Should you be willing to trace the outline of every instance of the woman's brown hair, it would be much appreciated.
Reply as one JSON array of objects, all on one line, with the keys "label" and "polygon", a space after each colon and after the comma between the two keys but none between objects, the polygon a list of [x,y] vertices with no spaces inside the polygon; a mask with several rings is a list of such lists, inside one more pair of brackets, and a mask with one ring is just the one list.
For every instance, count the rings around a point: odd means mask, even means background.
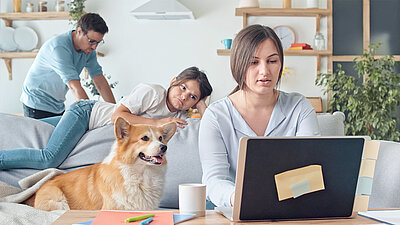
[{"label": "woman's brown hair", "polygon": [[231,70],[233,77],[238,84],[232,92],[231,94],[245,87],[245,78],[247,70],[255,54],[258,47],[263,41],[267,39],[271,39],[274,43],[277,49],[278,53],[281,63],[281,68],[279,73],[278,84],[281,78],[284,58],[283,57],[283,51],[281,43],[279,38],[273,30],[269,27],[257,24],[255,25],[251,25],[241,30],[237,35],[233,42],[231,52],[230,60]]}]

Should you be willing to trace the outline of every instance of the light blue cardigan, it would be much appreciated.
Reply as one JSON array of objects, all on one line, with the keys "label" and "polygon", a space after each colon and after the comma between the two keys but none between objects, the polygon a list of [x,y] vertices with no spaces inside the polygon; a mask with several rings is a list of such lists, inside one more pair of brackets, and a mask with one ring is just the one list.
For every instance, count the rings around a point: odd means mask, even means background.
[{"label": "light blue cardigan", "polygon": [[[240,114],[233,105],[230,98],[226,97],[215,102],[208,107],[201,121],[199,135],[199,151],[203,172],[202,182],[207,185],[207,198],[217,206],[230,206],[230,196],[234,192],[238,150],[240,138],[250,136],[257,136],[254,132],[247,124]],[[280,91],[279,97],[273,111],[264,136],[319,136],[320,132],[316,114],[311,104],[303,95],[296,93],[287,93]]]}]

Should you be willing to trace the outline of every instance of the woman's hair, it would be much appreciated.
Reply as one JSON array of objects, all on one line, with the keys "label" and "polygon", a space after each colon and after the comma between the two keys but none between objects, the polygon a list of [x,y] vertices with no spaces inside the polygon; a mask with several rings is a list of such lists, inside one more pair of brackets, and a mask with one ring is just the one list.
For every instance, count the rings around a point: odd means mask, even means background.
[{"label": "woman's hair", "polygon": [[[188,68],[184,70],[177,76],[175,81],[171,84],[170,88],[174,86],[178,86],[188,80],[196,80],[199,85],[200,91],[200,96],[199,100],[200,100],[210,95],[211,95],[213,89],[207,78],[206,74],[198,69],[198,68],[193,66]],[[169,88],[168,91],[169,93]]]},{"label": "woman's hair", "polygon": [[104,35],[104,34],[108,32],[108,28],[105,22],[102,17],[98,14],[94,13],[86,13],[80,18],[77,24],[77,27],[81,27],[82,30],[84,34],[87,34],[88,31],[93,30],[93,31]]},{"label": "woman's hair", "polygon": [[233,42],[232,46],[230,59],[231,69],[232,74],[238,85],[236,87],[231,94],[245,87],[245,78],[247,70],[256,52],[259,45],[265,40],[270,39],[273,41],[278,52],[281,64],[281,68],[279,73],[278,84],[281,78],[283,65],[283,51],[281,43],[279,38],[273,30],[269,27],[256,24],[258,25],[251,25],[241,30],[237,35]]}]

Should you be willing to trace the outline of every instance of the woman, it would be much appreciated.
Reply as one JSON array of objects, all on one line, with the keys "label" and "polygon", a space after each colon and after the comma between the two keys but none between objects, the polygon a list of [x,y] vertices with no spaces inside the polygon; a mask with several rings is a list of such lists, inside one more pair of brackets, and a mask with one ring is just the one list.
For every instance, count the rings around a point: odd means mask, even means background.
[{"label": "woman", "polygon": [[211,104],[207,109],[202,118],[199,134],[199,150],[203,173],[203,181],[207,186],[207,198],[217,206],[229,206],[233,205],[238,150],[240,138],[248,136],[312,136],[320,134],[315,111],[309,101],[303,96],[297,93],[286,93],[276,89],[281,77],[283,65],[283,50],[279,39],[271,28],[260,25],[250,25],[239,32],[233,43],[231,53],[231,72],[238,85],[230,95]]},{"label": "woman", "polygon": [[171,81],[170,87],[166,91],[161,85],[147,84],[140,84],[133,89],[129,96],[124,97],[117,105],[106,102],[98,102],[90,100],[80,100],[71,105],[61,118],[57,125],[58,118],[47,118],[45,121],[52,124],[57,124],[47,145],[44,149],[17,149],[0,151],[0,169],[17,168],[29,168],[42,169],[59,166],[64,161],[86,131],[112,123],[118,117],[122,117],[132,124],[139,124],[160,125],[172,121],[176,122],[178,126],[183,128],[187,123],[184,119],[188,118],[187,110],[192,107],[197,108],[202,115],[206,108],[205,99],[212,93],[212,88],[205,74],[196,67],[190,67],[182,72]]}]

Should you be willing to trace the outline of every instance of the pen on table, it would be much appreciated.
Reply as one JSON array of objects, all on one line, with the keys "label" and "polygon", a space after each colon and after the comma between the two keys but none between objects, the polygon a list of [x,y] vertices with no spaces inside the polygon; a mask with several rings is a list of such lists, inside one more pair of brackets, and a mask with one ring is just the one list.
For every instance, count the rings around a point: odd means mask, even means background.
[{"label": "pen on table", "polygon": [[153,221],[153,217],[149,217],[149,218],[141,222],[140,225],[148,225]]},{"label": "pen on table", "polygon": [[156,215],[154,214],[145,214],[147,215],[143,215],[129,218],[126,219],[125,222],[132,222],[141,220],[146,219],[150,217],[154,217]]}]

